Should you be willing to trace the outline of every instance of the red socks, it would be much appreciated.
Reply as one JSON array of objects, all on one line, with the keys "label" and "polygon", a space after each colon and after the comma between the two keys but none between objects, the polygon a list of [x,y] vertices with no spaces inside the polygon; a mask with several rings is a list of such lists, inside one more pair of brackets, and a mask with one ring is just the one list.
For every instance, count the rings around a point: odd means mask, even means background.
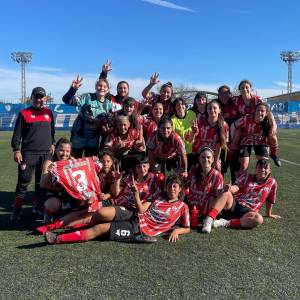
[{"label": "red socks", "polygon": [[71,243],[80,242],[84,242],[88,241],[87,234],[87,230],[79,230],[81,231],[77,231],[69,233],[61,234],[57,236],[57,243]]},{"label": "red socks", "polygon": [[210,212],[209,211],[208,216],[212,218],[214,220],[215,220],[219,213],[219,211],[217,209],[213,208],[212,208]]},{"label": "red socks", "polygon": [[59,229],[63,227],[63,221],[60,219],[58,219],[52,223],[48,224],[49,225],[44,225],[36,228],[37,231],[43,234],[48,231],[53,231],[51,230]]},{"label": "red socks", "polygon": [[238,229],[241,228],[241,223],[240,219],[232,219],[231,221],[230,219],[229,227],[234,229]]}]

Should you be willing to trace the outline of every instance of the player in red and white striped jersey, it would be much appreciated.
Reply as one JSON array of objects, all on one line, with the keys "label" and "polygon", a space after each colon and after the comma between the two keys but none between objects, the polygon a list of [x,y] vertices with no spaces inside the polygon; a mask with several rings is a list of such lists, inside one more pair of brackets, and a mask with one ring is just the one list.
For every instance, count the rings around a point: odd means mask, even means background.
[{"label": "player in red and white striped jersey", "polygon": [[229,129],[227,124],[222,117],[221,112],[220,105],[217,100],[212,100],[207,106],[207,116],[205,119],[197,117],[197,124],[194,124],[189,139],[193,141],[193,153],[198,154],[200,150],[204,147],[208,147],[212,149],[215,153],[214,162],[214,167],[218,170],[222,169],[219,162],[221,149],[227,149],[228,133]]},{"label": "player in red and white striped jersey", "polygon": [[158,101],[153,105],[149,114],[145,116],[143,116],[143,130],[145,142],[147,143],[148,139],[153,136],[154,132],[157,131],[157,127],[159,122],[162,117],[164,112],[163,110],[163,106],[162,102]]},{"label": "player in red and white striped jersey", "polygon": [[183,187],[182,182],[176,176],[172,176],[167,179],[166,186],[166,196],[152,202],[141,202],[135,180],[132,182],[131,187],[134,194],[138,216],[136,217],[135,213],[118,206],[114,207],[115,213],[113,222],[102,219],[102,223],[85,230],[79,230],[75,232],[67,233],[58,235],[50,231],[45,233],[46,241],[51,244],[82,242],[90,240],[103,235],[107,236],[110,240],[121,241],[132,241],[153,242],[157,239],[150,238],[172,230],[169,236],[169,242],[177,242],[180,234],[186,234],[190,232],[189,210],[187,204],[179,200]]},{"label": "player in red and white striped jersey", "polygon": [[[142,202],[148,201],[151,202],[151,199],[156,199],[162,190],[162,183],[155,174],[149,172],[149,160],[147,156],[144,155],[136,159],[135,166],[135,175],[134,175],[137,188],[138,189],[140,198]],[[130,188],[132,181],[132,173],[121,179],[122,173],[115,172],[116,174],[113,187],[113,192],[115,198],[113,202],[115,206],[122,206],[128,209],[135,210],[135,200],[133,192]]]},{"label": "player in red and white striped jersey", "polygon": [[163,167],[161,171],[169,170],[177,168],[177,164],[179,164],[180,170],[179,169],[180,174],[183,178],[187,178],[187,159],[186,152],[184,144],[182,140],[177,133],[173,131],[173,125],[172,120],[164,116],[159,122],[158,127],[158,131],[148,140],[147,144],[150,166],[151,170],[155,170],[156,163],[165,164],[165,168]]},{"label": "player in red and white striped jersey", "polygon": [[199,157],[199,163],[191,168],[189,172],[188,181],[186,186],[189,188],[189,193],[187,197],[187,202],[190,208],[196,206],[202,216],[206,216],[210,210],[213,204],[213,202],[223,189],[223,177],[221,173],[213,168],[212,167],[213,162],[214,158],[214,154],[213,150],[205,146],[200,152]]},{"label": "player in red and white striped jersey", "polygon": [[[257,161],[256,166],[256,173],[252,174],[244,173],[238,178],[235,185],[226,185],[225,189],[226,191],[219,196],[204,222],[202,231],[206,233],[210,232],[212,227],[218,228],[216,227],[245,228],[253,228],[263,223],[263,218],[259,211],[263,204],[266,203],[266,216],[276,219],[281,217],[272,213],[272,208],[276,198],[277,187],[277,183],[275,179],[271,177],[271,170],[270,161],[267,159],[262,159]],[[226,219],[215,220],[221,211]]]},{"label": "player in red and white striped jersey", "polygon": [[[234,126],[233,129],[241,130],[240,153],[240,171],[245,171],[248,167],[249,163],[249,159],[251,152],[252,146],[253,146],[257,159],[268,156],[268,139],[270,135],[270,126],[269,113],[268,105],[264,103],[257,104],[257,106],[254,114],[244,116],[234,122]],[[278,144],[277,137],[270,139],[275,143],[270,145],[270,156],[275,157],[279,161],[277,154],[278,150]]]}]

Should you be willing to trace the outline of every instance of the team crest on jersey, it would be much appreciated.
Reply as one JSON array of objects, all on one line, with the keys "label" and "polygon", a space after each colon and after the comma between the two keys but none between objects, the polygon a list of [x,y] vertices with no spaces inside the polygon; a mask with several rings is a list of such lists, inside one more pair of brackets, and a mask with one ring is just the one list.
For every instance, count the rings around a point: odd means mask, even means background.
[{"label": "team crest on jersey", "polygon": [[48,114],[45,114],[44,116],[47,121],[49,118],[50,118]]}]

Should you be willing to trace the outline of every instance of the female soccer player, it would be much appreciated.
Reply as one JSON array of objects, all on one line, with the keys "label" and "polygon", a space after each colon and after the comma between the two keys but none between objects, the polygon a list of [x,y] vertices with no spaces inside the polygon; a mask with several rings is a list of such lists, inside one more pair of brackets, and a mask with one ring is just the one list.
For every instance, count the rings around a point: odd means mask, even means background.
[{"label": "female soccer player", "polygon": [[184,144],[182,140],[177,133],[173,131],[173,125],[172,120],[164,116],[159,122],[158,127],[158,131],[148,140],[147,145],[150,167],[153,171],[157,169],[156,164],[161,164],[161,170],[164,174],[166,170],[177,169],[179,164],[179,172],[183,179],[187,179],[187,159],[186,152]]},{"label": "female soccer player", "polygon": [[[216,201],[204,222],[202,232],[209,233],[211,232],[211,228],[223,227],[234,228],[234,229],[245,228],[251,229],[263,223],[263,218],[259,211],[263,204],[266,203],[266,216],[275,219],[281,218],[280,216],[272,213],[272,207],[276,200],[277,184],[276,180],[271,175],[271,170],[270,161],[267,159],[262,159],[257,161],[255,174],[244,173],[237,180],[235,185],[226,185],[225,190],[216,200]],[[220,212],[225,213],[226,219],[215,220]]]},{"label": "female soccer player", "polygon": [[168,82],[162,85],[160,89],[160,93],[158,94],[152,94],[150,98],[149,99],[150,90],[161,81],[157,78],[159,77],[159,73],[155,73],[151,76],[150,81],[150,83],[145,88],[142,92],[142,96],[146,99],[146,102],[143,102],[140,108],[140,111],[142,111],[146,104],[148,106],[153,106],[153,105],[156,101],[160,101],[163,103],[164,109],[164,113],[166,116],[170,116],[173,114],[172,107],[171,103],[173,94],[173,86],[171,82]]},{"label": "female soccer player", "polygon": [[223,188],[223,177],[221,173],[212,167],[214,159],[214,154],[213,150],[207,147],[205,147],[200,150],[199,157],[199,163],[191,168],[189,172],[187,185],[186,185],[189,189],[189,194],[187,197],[187,202],[191,210],[195,205],[199,211],[200,215],[206,216],[210,210],[214,202],[214,201],[221,192]]},{"label": "female soccer player", "polygon": [[[119,81],[117,85],[117,93],[115,96],[109,93],[107,94],[107,98],[111,100],[113,104],[112,112],[114,112],[122,109],[124,100],[129,96],[129,83],[125,81]],[[102,67],[102,71],[99,77],[99,79],[107,79],[107,75],[112,69],[112,62],[111,60],[107,60],[107,61]]]},{"label": "female soccer player", "polygon": [[[248,80],[242,80],[239,84],[239,90],[241,94],[240,96],[234,98],[234,101],[237,108],[240,116],[244,116],[245,115],[254,113],[257,105],[262,102],[261,97],[253,94],[252,89],[252,83]],[[277,126],[273,115],[270,111],[268,112],[270,123],[269,145],[275,144],[277,141],[276,132],[277,134]],[[231,153],[236,150],[238,145],[240,141],[241,134],[239,130],[237,130],[232,140],[231,145]],[[281,167],[281,162],[277,156],[272,154],[271,156],[276,166]]]},{"label": "female soccer player", "polygon": [[[112,204],[110,203],[112,196],[112,186],[114,178],[113,174],[114,160],[113,156],[108,152],[102,151],[104,152],[99,153],[99,160],[101,164],[100,172],[97,173],[99,180],[101,191],[100,195],[101,201],[100,207],[110,205]],[[87,226],[92,226],[88,223],[90,223],[93,211],[91,213],[87,207],[80,208],[81,207],[77,205],[79,209],[75,211],[69,213],[60,218],[56,219],[53,223],[38,227],[37,230],[41,233],[51,230],[62,228],[69,228]],[[68,199],[70,198],[69,194],[65,190],[64,193]],[[77,174],[72,178],[76,179],[75,178],[82,173],[75,171]],[[77,201],[77,203],[81,203],[77,200],[73,198],[73,201]],[[54,189],[58,186],[54,185],[52,189]],[[46,185],[50,188],[49,184]],[[73,163],[76,163],[75,159]],[[47,181],[51,180],[47,179]],[[91,180],[91,178],[88,179]]]},{"label": "female soccer player", "polygon": [[160,120],[163,116],[163,106],[162,102],[158,101],[153,105],[148,115],[141,116],[143,117],[143,130],[145,142],[147,143],[148,139],[152,136],[157,129],[158,124]]},{"label": "female soccer player", "polygon": [[122,170],[127,172],[130,168],[131,170],[132,163],[137,155],[144,153],[146,149],[144,139],[142,133],[142,128],[138,129],[131,128],[131,124],[128,116],[120,115],[116,119],[116,128],[107,138],[104,146],[112,152],[116,158],[120,160],[121,164]]},{"label": "female soccer player", "polygon": [[207,104],[207,113],[205,119],[197,118],[197,122],[195,122],[192,128],[192,131],[189,137],[189,141],[193,141],[193,145],[192,150],[194,154],[198,154],[200,150],[204,147],[208,147],[212,149],[215,153],[213,166],[218,170],[221,170],[220,157],[221,149],[227,149],[228,133],[229,129],[227,124],[224,120],[221,114],[221,110],[220,105],[217,100],[213,100]]},{"label": "female soccer player", "polygon": [[[248,168],[252,147],[253,146],[257,159],[260,159],[268,156],[268,144],[267,140],[270,136],[270,130],[271,124],[269,113],[268,115],[269,109],[267,103],[259,103],[256,108],[254,114],[247,115],[235,121],[233,127],[241,131],[240,154],[240,171],[243,172]],[[271,139],[271,142],[275,140],[275,144],[271,144],[270,151],[270,156],[277,157],[278,146],[277,137]]]},{"label": "female soccer player", "polygon": [[149,201],[153,201],[150,199],[156,199],[160,193],[162,189],[161,183],[156,175],[150,172],[149,171],[149,160],[146,155],[142,155],[136,159],[135,164],[134,170],[135,170],[134,174],[129,174],[123,178],[122,173],[116,171],[113,185],[114,205],[126,207],[128,209],[135,209],[134,195],[130,187],[132,180],[132,175],[138,189],[140,198],[142,202]]},{"label": "female soccer player", "polygon": [[80,95],[75,95],[78,89],[81,87],[83,79],[78,76],[73,82],[68,92],[63,97],[63,102],[69,105],[77,106],[80,108],[80,112],[73,125],[71,138],[72,144],[72,153],[75,158],[80,158],[85,151],[85,157],[96,155],[97,156],[100,136],[100,125],[102,125],[101,117],[106,114],[112,112],[112,101],[107,98],[107,96],[109,89],[109,82],[105,79],[100,79],[96,81],[95,88],[96,89],[95,93],[88,93]]},{"label": "female soccer player", "polygon": [[207,107],[207,97],[206,93],[202,92],[197,92],[197,93],[194,98],[193,107],[189,110],[191,110],[196,114],[197,118],[205,118]]},{"label": "female soccer player", "polygon": [[190,132],[191,132],[191,128],[193,124],[196,119],[196,114],[191,110],[187,110],[187,106],[185,100],[181,97],[179,97],[174,100],[172,104],[173,108],[174,114],[171,119],[173,123],[173,128],[175,132],[179,135],[184,142],[187,155],[188,164],[188,168],[190,168],[195,162],[194,155],[192,152],[192,143],[188,141],[188,137]]},{"label": "female soccer player", "polygon": [[172,230],[169,236],[169,242],[178,242],[180,234],[186,234],[190,232],[189,211],[187,204],[180,200],[183,187],[182,182],[176,176],[172,176],[167,179],[165,195],[153,202],[142,202],[139,196],[139,192],[135,181],[133,180],[131,184],[131,188],[134,194],[135,203],[138,214],[134,212],[118,206],[113,207],[114,213],[113,221],[110,221],[111,216],[109,216],[109,220],[101,219],[102,223],[85,230],[80,230],[70,233],[59,234],[49,231],[45,233],[45,239],[50,244],[70,243],[79,242],[83,242],[94,239],[99,236],[106,236],[109,240],[120,241],[144,241],[152,242],[157,241],[153,237]]},{"label": "female soccer player", "polygon": [[[225,85],[221,85],[218,90],[218,99],[217,99],[219,103],[221,108],[221,112],[225,122],[230,126],[233,122],[239,118],[239,113],[237,108],[233,100],[231,92],[229,86]],[[222,150],[221,155],[222,170],[221,171],[223,175],[226,173],[228,165],[230,166],[231,176],[231,181],[234,182],[236,178],[235,173],[239,171],[240,167],[239,160],[239,154],[238,150],[235,151],[229,154],[227,151],[227,156],[231,155],[230,159],[226,159],[226,151]],[[229,143],[232,139],[229,129]]]},{"label": "female soccer player", "polygon": [[[49,222],[51,218],[61,210],[69,209],[78,202],[71,197],[63,190],[57,185],[52,183],[50,178],[49,167],[52,163],[52,160],[46,160],[44,164],[40,182],[40,185],[43,190],[44,195],[45,199],[44,206],[44,221],[45,223]],[[55,149],[53,160],[56,161],[60,161],[69,160],[71,157],[71,144],[69,140],[65,138],[62,138],[57,141]]]}]

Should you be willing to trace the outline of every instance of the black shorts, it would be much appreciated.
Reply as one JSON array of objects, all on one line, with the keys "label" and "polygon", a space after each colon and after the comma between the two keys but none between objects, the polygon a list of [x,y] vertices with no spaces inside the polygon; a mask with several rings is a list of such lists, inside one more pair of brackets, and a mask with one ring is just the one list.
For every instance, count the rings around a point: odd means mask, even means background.
[{"label": "black shorts", "polygon": [[227,210],[222,210],[221,217],[227,219],[227,220],[236,219],[236,218],[238,219],[240,218],[247,213],[251,212],[253,211],[249,208],[243,206],[237,202],[233,200],[233,204],[231,208]]},{"label": "black shorts", "polygon": [[112,223],[111,221],[111,226],[109,232],[109,240],[115,241],[126,242],[130,242],[134,241],[134,236],[140,234],[139,225],[135,211],[131,211],[123,207],[117,206],[115,206],[116,214],[114,219]]},{"label": "black shorts", "polygon": [[240,152],[239,157],[241,158],[246,157],[250,157],[251,153],[252,147],[254,148],[255,155],[261,156],[268,157],[268,146],[264,145],[258,145],[254,146],[248,145],[247,146],[243,146],[240,148]]}]

